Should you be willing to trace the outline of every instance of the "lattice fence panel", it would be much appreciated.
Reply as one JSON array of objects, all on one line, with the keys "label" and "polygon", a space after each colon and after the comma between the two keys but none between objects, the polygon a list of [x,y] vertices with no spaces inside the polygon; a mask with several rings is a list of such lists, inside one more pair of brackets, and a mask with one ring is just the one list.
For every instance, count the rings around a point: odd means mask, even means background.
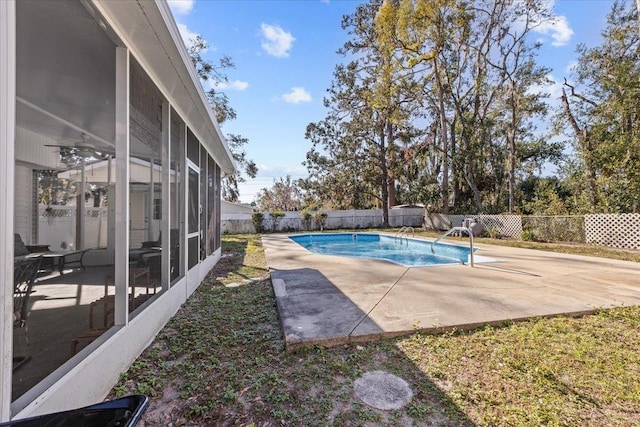
[{"label": "lattice fence panel", "polygon": [[640,249],[640,214],[594,214],[585,216],[585,232],[586,242],[592,244],[628,249]]},{"label": "lattice fence panel", "polygon": [[39,216],[49,218],[60,218],[73,217],[75,210],[75,208],[65,207],[52,207],[40,206],[39,211]]},{"label": "lattice fence panel", "polygon": [[520,216],[516,215],[448,215],[448,218],[451,223],[451,226],[460,226],[465,218],[473,218],[480,223],[484,225],[486,231],[494,232],[500,236],[509,237],[518,239],[521,238],[522,232],[522,221]]}]

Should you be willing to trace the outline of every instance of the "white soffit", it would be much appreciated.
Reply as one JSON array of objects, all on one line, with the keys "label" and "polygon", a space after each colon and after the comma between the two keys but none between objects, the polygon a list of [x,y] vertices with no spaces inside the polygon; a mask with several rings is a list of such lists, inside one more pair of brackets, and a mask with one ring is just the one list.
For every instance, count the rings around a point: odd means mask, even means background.
[{"label": "white soffit", "polygon": [[167,3],[163,0],[153,1],[126,1],[94,0],[93,4],[107,20],[117,34],[125,43],[135,57],[201,142],[208,150],[214,159],[226,173],[235,169],[233,160],[225,140],[216,121],[189,57]]}]

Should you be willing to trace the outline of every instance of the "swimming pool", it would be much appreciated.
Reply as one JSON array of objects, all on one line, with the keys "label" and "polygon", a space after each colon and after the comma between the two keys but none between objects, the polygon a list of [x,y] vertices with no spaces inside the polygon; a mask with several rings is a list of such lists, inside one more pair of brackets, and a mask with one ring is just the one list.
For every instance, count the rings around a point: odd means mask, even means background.
[{"label": "swimming pool", "polygon": [[333,255],[351,257],[385,260],[408,267],[412,267],[467,263],[470,251],[468,247],[449,244],[438,243],[434,245],[435,255],[431,250],[431,241],[406,238],[400,238],[372,233],[329,233],[325,234],[307,234],[290,236],[289,238],[314,254]]}]

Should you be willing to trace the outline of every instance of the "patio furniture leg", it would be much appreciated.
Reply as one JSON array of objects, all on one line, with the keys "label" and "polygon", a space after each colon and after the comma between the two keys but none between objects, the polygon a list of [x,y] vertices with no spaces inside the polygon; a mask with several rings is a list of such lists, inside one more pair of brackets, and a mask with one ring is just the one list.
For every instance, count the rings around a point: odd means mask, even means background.
[{"label": "patio furniture leg", "polygon": [[[84,267],[83,260],[84,256],[88,249],[77,251],[63,255],[59,258],[58,263],[59,271],[62,276],[64,267],[69,264],[79,264],[82,269],[86,270],[85,265]],[[68,260],[68,257],[73,257],[79,255],[79,259],[75,260]]]}]

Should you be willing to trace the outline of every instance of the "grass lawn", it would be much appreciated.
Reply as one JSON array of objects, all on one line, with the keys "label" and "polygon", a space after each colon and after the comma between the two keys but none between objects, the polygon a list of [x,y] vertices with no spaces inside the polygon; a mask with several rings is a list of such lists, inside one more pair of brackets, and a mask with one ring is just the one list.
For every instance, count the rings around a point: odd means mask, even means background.
[{"label": "grass lawn", "polygon": [[[422,333],[365,344],[352,344],[328,349],[316,346],[285,354],[275,301],[259,235],[227,235],[223,237],[223,257],[204,282],[113,389],[111,397],[134,393],[147,394],[152,400],[140,426],[427,426],[640,426],[640,307],[631,307],[607,310],[581,318],[538,319],[468,332],[427,335]],[[413,401],[399,411],[381,411],[368,407],[354,396],[353,384],[364,372],[381,370],[398,375],[409,383],[414,393]],[[535,248],[640,261],[638,252],[610,251],[573,245],[529,244]],[[486,243],[504,243],[486,239]]]}]

